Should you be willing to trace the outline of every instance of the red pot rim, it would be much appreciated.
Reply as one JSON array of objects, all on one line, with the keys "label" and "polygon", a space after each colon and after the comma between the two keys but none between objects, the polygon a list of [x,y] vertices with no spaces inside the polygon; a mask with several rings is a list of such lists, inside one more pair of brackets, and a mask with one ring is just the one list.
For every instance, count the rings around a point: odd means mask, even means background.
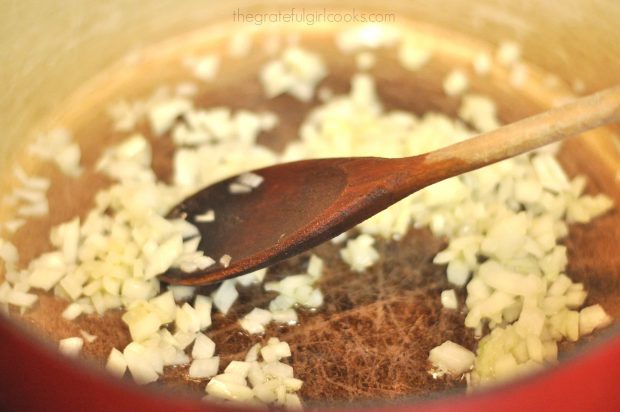
[{"label": "red pot rim", "polygon": [[[0,322],[0,403],[7,410],[26,411],[58,410],[67,411],[169,411],[180,412],[242,410],[237,408],[204,403],[192,398],[173,396],[165,391],[141,387],[129,381],[112,378],[99,368],[82,361],[64,358],[49,344],[43,342],[16,322],[4,318]],[[620,410],[620,335],[616,327],[606,331],[592,343],[577,351],[557,366],[523,379],[466,396],[459,394],[438,394],[437,399],[412,399],[389,403],[373,403],[319,407],[318,410],[415,411],[444,412],[457,410],[467,412],[502,411],[533,411],[537,410],[571,412]]]}]

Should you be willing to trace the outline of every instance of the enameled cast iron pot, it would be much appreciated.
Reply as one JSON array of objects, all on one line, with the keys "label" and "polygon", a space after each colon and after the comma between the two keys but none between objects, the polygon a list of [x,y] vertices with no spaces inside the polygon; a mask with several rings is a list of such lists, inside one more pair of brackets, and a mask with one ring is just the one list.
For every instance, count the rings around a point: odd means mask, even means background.
[{"label": "enameled cast iron pot", "polygon": [[[292,1],[257,2],[251,1],[170,0],[48,1],[5,1],[0,2],[0,123],[3,127],[0,143],[0,173],[9,174],[11,157],[22,147],[31,128],[81,84],[134,48],[164,39],[171,35],[231,18],[233,10],[304,7]],[[338,1],[338,9],[360,8],[393,12],[399,18],[428,22],[495,43],[500,39],[518,39],[523,46],[526,59],[571,83],[579,79],[590,92],[620,82],[620,2],[612,0],[557,0],[516,2],[504,0],[416,0],[412,1],[368,1],[361,4],[354,1]],[[103,373],[79,362],[65,359],[12,321],[2,318],[0,322],[0,409],[20,411],[180,411],[218,410],[222,408],[149,390],[109,378]],[[593,343],[580,350],[559,365],[535,376],[470,396],[446,396],[434,400],[405,402],[391,406],[366,405],[357,409],[435,411],[587,411],[620,410],[620,333],[613,327]],[[589,164],[588,173],[596,175],[598,186],[620,203],[620,190],[616,178],[620,173],[620,146],[616,129],[612,128],[605,136],[575,144],[572,150],[580,151],[583,164]],[[603,250],[595,254],[608,260],[609,276],[620,277],[620,261],[612,259],[620,233],[616,226],[603,235]],[[330,3],[317,1],[306,7],[329,7]],[[614,309],[620,305],[611,298],[608,303]]]}]

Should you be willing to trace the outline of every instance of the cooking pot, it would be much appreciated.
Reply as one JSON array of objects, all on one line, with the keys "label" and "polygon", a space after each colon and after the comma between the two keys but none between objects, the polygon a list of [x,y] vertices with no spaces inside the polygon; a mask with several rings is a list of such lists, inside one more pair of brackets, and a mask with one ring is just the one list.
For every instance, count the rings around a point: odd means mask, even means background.
[{"label": "cooking pot", "polygon": [[[207,2],[195,0],[84,1],[6,1],[0,17],[0,79],[4,93],[0,97],[0,119],[4,127],[0,147],[0,174],[9,180],[13,160],[36,131],[33,127],[53,123],[56,110],[78,87],[133,51],[177,34],[232,20],[235,12],[303,8],[318,10],[335,7],[333,2],[314,1],[306,4],[290,1],[257,2],[251,1]],[[556,74],[563,86],[572,86],[580,93],[591,92],[620,82],[620,3],[612,0],[559,0],[514,2],[502,0],[481,0],[474,2],[443,0],[341,2],[335,6],[340,10],[365,10],[392,13],[398,21],[411,21],[440,26],[496,45],[503,39],[516,39],[522,46],[525,59],[544,70]],[[126,410],[185,411],[226,409],[219,406],[115,380],[91,365],[61,357],[53,347],[10,319],[2,317],[0,325],[0,405],[6,410],[122,411]],[[533,410],[592,411],[620,409],[620,335],[617,327],[611,327],[591,342],[574,351],[558,365],[536,375],[469,395],[445,394],[432,399],[411,399],[388,404],[328,405],[324,408],[439,411],[512,411]],[[620,160],[619,127],[611,127],[569,142],[562,154],[567,169],[587,173],[594,186],[620,203]],[[607,280],[598,282],[611,289],[618,284],[620,262],[616,252],[620,231],[620,218],[609,218],[604,226],[599,225],[600,235],[584,239],[590,258],[577,269],[606,272]],[[600,301],[614,317],[620,315],[620,295],[600,294]],[[529,94],[542,107],[553,103],[548,95],[530,89]],[[507,122],[528,112],[516,109],[503,117]]]}]

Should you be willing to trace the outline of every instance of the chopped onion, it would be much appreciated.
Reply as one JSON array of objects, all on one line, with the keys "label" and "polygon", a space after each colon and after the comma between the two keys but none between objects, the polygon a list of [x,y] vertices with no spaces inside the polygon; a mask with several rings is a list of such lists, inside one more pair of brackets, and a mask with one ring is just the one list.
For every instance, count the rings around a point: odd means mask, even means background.
[{"label": "chopped onion", "polygon": [[458,302],[455,291],[452,289],[448,290],[446,290],[441,292],[441,302],[443,306],[444,307],[448,309],[457,309],[458,305]]},{"label": "chopped onion", "polygon": [[374,264],[379,258],[379,253],[373,248],[374,240],[370,235],[361,235],[356,238],[347,242],[346,248],[341,250],[341,255],[344,261],[348,263],[353,270],[361,272]]},{"label": "chopped onion", "polygon": [[265,332],[265,326],[272,321],[272,315],[269,311],[262,309],[258,308],[254,308],[251,312],[245,315],[240,321],[240,326],[250,334],[257,334]]},{"label": "chopped onion", "polygon": [[176,311],[176,315],[175,322],[176,330],[187,333],[198,333],[201,329],[201,317],[197,311],[188,303],[184,303],[182,307],[177,307]]},{"label": "chopped onion", "polygon": [[465,73],[462,70],[456,69],[450,72],[444,80],[443,85],[443,89],[445,93],[449,96],[456,96],[462,94],[467,88],[469,84],[469,81]]},{"label": "chopped onion", "polygon": [[313,254],[311,256],[308,264],[307,273],[311,276],[315,278],[319,278],[321,275],[323,271],[324,264],[322,259],[321,259],[317,256]]},{"label": "chopped onion", "polygon": [[196,312],[200,319],[200,330],[203,330],[209,327],[212,323],[211,315],[212,307],[212,300],[208,297],[200,295],[195,297],[194,308]]},{"label": "chopped onion", "polygon": [[473,62],[474,70],[478,76],[483,76],[487,75],[490,71],[492,67],[492,63],[491,56],[487,53],[483,53],[477,54]]},{"label": "chopped onion", "polygon": [[232,374],[240,376],[246,378],[248,374],[251,364],[247,362],[237,361],[231,361],[224,371],[227,374]]},{"label": "chopped onion", "polygon": [[195,222],[200,223],[213,222],[215,219],[215,212],[211,209],[205,212],[205,213],[198,215],[195,216],[194,219]]},{"label": "chopped onion", "polygon": [[404,41],[401,45],[398,51],[398,60],[401,65],[408,70],[416,71],[423,67],[428,62],[431,57],[431,53],[430,51],[419,46],[411,41]]},{"label": "chopped onion", "polygon": [[59,351],[67,356],[76,357],[78,356],[84,344],[84,340],[80,337],[72,337],[64,339],[59,341]]},{"label": "chopped onion", "polygon": [[595,304],[596,305],[589,306],[581,310],[579,314],[579,333],[583,335],[591,334],[593,330],[609,325],[612,321],[612,318],[605,312],[601,305]]},{"label": "chopped onion", "polygon": [[258,361],[258,356],[261,346],[258,342],[257,344],[253,345],[247,353],[245,359],[246,362],[254,362]]},{"label": "chopped onion", "polygon": [[229,192],[232,194],[238,194],[247,193],[251,192],[252,188],[249,186],[245,185],[235,182],[234,182],[229,185]]},{"label": "chopped onion", "polygon": [[265,179],[263,177],[257,174],[248,172],[249,173],[244,173],[240,175],[237,179],[237,182],[243,185],[248,186],[253,189],[259,187]]},{"label": "chopped onion", "polygon": [[160,369],[161,359],[156,358],[157,355],[152,353],[150,355],[147,348],[140,344],[135,342],[132,342],[124,349],[123,354],[129,370],[135,382],[139,384],[146,384],[157,381],[159,377],[158,369]]},{"label": "chopped onion", "polygon": [[282,324],[290,325],[290,326],[294,325],[298,323],[298,317],[296,311],[293,309],[286,309],[282,310],[271,311],[271,315],[274,322]]},{"label": "chopped onion", "polygon": [[195,287],[191,286],[176,285],[168,286],[168,290],[170,290],[173,294],[175,301],[183,301],[191,299],[194,295],[195,291]]},{"label": "chopped onion", "polygon": [[10,290],[6,299],[6,303],[20,307],[27,308],[31,307],[38,299],[38,296],[33,294],[23,292],[16,290]]},{"label": "chopped onion", "polygon": [[225,314],[226,314],[232,305],[237,299],[238,293],[235,287],[235,281],[230,279],[224,281],[221,285],[215,292],[212,297],[213,299],[213,303],[218,310]]},{"label": "chopped onion", "polygon": [[237,375],[231,375],[223,374],[216,376],[210,380],[206,387],[207,394],[217,397],[217,398],[234,401],[246,401],[252,399],[254,395],[253,390],[246,385],[244,377],[240,383],[240,381],[231,379],[229,378]]},{"label": "chopped onion", "polygon": [[176,305],[173,292],[171,290],[149,300],[149,303],[152,310],[158,317],[161,324],[166,324],[171,322],[175,320],[176,316]]},{"label": "chopped onion", "polygon": [[217,375],[218,370],[219,366],[219,357],[215,357],[200,359],[194,359],[191,364],[189,370],[189,377],[194,378],[209,378]]},{"label": "chopped onion", "polygon": [[151,307],[145,304],[143,305],[137,305],[133,307],[122,316],[123,321],[127,324],[132,338],[135,341],[141,341],[146,339],[157,333],[162,324],[161,320],[157,313],[153,312]]},{"label": "chopped onion", "polygon": [[215,352],[215,344],[210,338],[203,334],[199,334],[194,341],[194,345],[192,351],[192,357],[195,359],[204,359],[213,357]]},{"label": "chopped onion", "polygon": [[472,368],[475,358],[475,354],[463,347],[451,341],[445,341],[444,343],[432,349],[429,354],[429,360],[433,366],[441,371],[449,373],[453,375],[459,375],[468,371]]},{"label": "chopped onion", "polygon": [[125,373],[127,366],[124,355],[117,348],[113,348],[110,353],[107,360],[106,368],[109,372],[118,377],[122,377]]},{"label": "chopped onion", "polygon": [[286,342],[272,341],[267,345],[262,348],[260,352],[262,357],[265,362],[273,362],[278,361],[283,358],[291,356],[290,347]]},{"label": "chopped onion", "polygon": [[230,255],[224,254],[226,255],[221,256],[219,263],[225,268],[226,268],[230,265],[231,259],[232,259]]},{"label": "chopped onion", "polygon": [[219,66],[219,57],[216,55],[208,55],[195,58],[186,59],[185,63],[192,71],[194,75],[199,79],[204,81],[213,80],[217,73]]},{"label": "chopped onion", "polygon": [[161,103],[153,107],[148,113],[151,129],[156,136],[160,136],[168,131],[179,116],[185,112],[191,109],[192,105],[190,101],[183,98],[176,98]]}]

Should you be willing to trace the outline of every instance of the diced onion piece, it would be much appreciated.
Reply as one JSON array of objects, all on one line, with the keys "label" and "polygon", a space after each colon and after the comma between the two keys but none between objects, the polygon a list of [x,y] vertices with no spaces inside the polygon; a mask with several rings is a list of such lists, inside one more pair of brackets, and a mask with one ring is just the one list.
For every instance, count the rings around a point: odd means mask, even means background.
[{"label": "diced onion piece", "polygon": [[480,53],[474,58],[473,65],[475,73],[480,76],[484,76],[488,74],[492,67],[492,63],[491,56],[487,53]]},{"label": "diced onion piece", "polygon": [[266,376],[270,377],[281,378],[293,378],[293,369],[291,366],[278,361],[271,361],[273,362],[268,362],[263,365],[263,372]]},{"label": "diced onion piece", "polygon": [[542,341],[538,337],[534,336],[528,336],[526,339],[526,345],[528,352],[528,357],[532,360],[541,364],[544,360],[544,351]]},{"label": "diced onion piece", "polygon": [[299,396],[295,394],[290,394],[286,393],[286,399],[284,405],[287,409],[299,410],[303,409],[303,406],[301,400]]},{"label": "diced onion piece", "polygon": [[[123,281],[121,289],[121,294],[127,303],[138,301],[146,300],[154,296],[158,292],[154,289],[154,285],[149,281],[133,278],[128,278]],[[95,287],[93,293],[100,288],[100,285],[94,284]],[[85,286],[83,294],[89,295]]]},{"label": "diced onion piece", "polygon": [[197,311],[188,303],[184,303],[182,307],[177,307],[176,313],[175,324],[177,331],[188,333],[198,333],[201,329],[201,318]]},{"label": "diced onion piece", "polygon": [[273,362],[278,361],[283,358],[291,356],[290,347],[286,342],[276,342],[278,343],[269,344],[263,347],[260,352],[262,357],[265,362]]},{"label": "diced onion piece", "polygon": [[216,344],[207,336],[203,334],[199,334],[194,341],[194,345],[192,351],[192,357],[195,359],[203,359],[210,358],[214,356]]},{"label": "diced onion piece", "polygon": [[276,402],[277,400],[276,389],[279,385],[277,380],[269,380],[258,383],[254,386],[254,393],[257,398],[262,402],[267,404]]},{"label": "diced onion piece", "polygon": [[147,353],[147,349],[143,346],[135,342],[132,342],[124,349],[123,354],[127,364],[127,366],[135,382],[139,384],[146,384],[157,381],[159,377],[157,370],[159,365],[152,363],[157,361],[157,359],[152,359]]},{"label": "diced onion piece", "polygon": [[200,319],[200,330],[204,330],[211,326],[212,322],[211,316],[212,306],[212,299],[206,296],[199,295],[195,297],[194,307]]},{"label": "diced onion piece", "polygon": [[251,365],[249,362],[235,361],[231,361],[224,371],[227,374],[233,374],[241,376],[244,378],[246,378]]},{"label": "diced onion piece", "polygon": [[495,377],[498,379],[503,379],[508,378],[515,375],[518,370],[518,364],[514,356],[509,352],[501,354],[495,363]]},{"label": "diced onion piece", "polygon": [[556,192],[560,192],[569,188],[569,182],[567,177],[561,166],[555,157],[547,154],[539,154],[533,158],[531,162],[537,175],[539,181],[544,188]]},{"label": "diced onion piece", "polygon": [[195,291],[195,287],[191,286],[177,285],[168,286],[168,290],[172,291],[175,301],[183,301],[191,299],[194,295]]},{"label": "diced onion piece", "polygon": [[190,68],[195,76],[199,79],[204,81],[208,81],[214,79],[217,73],[220,63],[219,56],[215,55],[208,55],[195,58],[190,58],[185,61],[186,66]]},{"label": "diced onion piece", "polygon": [[215,357],[200,359],[194,359],[191,364],[189,370],[189,377],[194,378],[202,379],[203,378],[209,378],[217,375],[218,370],[219,366],[219,357]]},{"label": "diced onion piece", "polygon": [[248,362],[254,362],[258,361],[258,356],[261,346],[258,342],[257,344],[253,345],[248,351],[245,357],[245,361]]},{"label": "diced onion piece", "polygon": [[36,262],[38,263],[28,278],[29,285],[34,288],[39,288],[48,291],[53,287],[66,275],[67,267],[65,262],[61,253],[52,252],[41,256]]},{"label": "diced onion piece", "polygon": [[613,320],[598,303],[582,309],[579,314],[579,334],[584,335],[590,334],[596,329],[609,325]]},{"label": "diced onion piece", "polygon": [[106,365],[106,369],[115,376],[120,377],[124,375],[127,368],[127,364],[124,356],[117,348],[113,348],[110,353],[107,360]]},{"label": "diced onion piece", "polygon": [[427,63],[431,56],[431,52],[428,50],[420,47],[411,41],[404,41],[401,45],[398,51],[398,61],[406,70],[416,71],[418,70]]},{"label": "diced onion piece", "polygon": [[294,325],[298,323],[298,318],[297,313],[294,309],[290,308],[289,309],[279,310],[273,311],[272,309],[271,313],[273,321],[277,323],[290,325]]},{"label": "diced onion piece", "polygon": [[262,283],[266,274],[266,268],[237,277],[236,279],[237,283],[242,286],[248,286],[259,283]]},{"label": "diced onion piece", "polygon": [[151,129],[156,136],[161,136],[169,130],[177,118],[178,117],[185,112],[191,109],[192,105],[190,101],[182,98],[176,98],[161,103],[151,108],[148,114]]},{"label": "diced onion piece", "polygon": [[213,303],[218,310],[224,314],[226,314],[238,297],[238,293],[235,287],[235,281],[232,279],[228,279],[223,282],[220,286],[214,293],[212,297],[213,299]]},{"label": "diced onion piece", "polygon": [[249,186],[241,184],[236,182],[232,182],[229,186],[229,192],[232,194],[242,194],[251,192],[252,188]]},{"label": "diced onion piece", "polygon": [[307,273],[314,278],[317,279],[320,277],[323,271],[324,263],[322,259],[317,256],[313,254],[311,256],[308,264]]},{"label": "diced onion piece", "polygon": [[524,337],[531,336],[540,337],[543,330],[546,318],[544,312],[540,309],[538,307],[524,306],[520,314],[519,319],[516,324],[516,329],[519,334]]},{"label": "diced onion piece", "polygon": [[83,310],[81,305],[77,303],[70,303],[65,309],[62,313],[62,317],[65,319],[69,320],[73,320],[77,318],[77,317],[81,315]]},{"label": "diced onion piece", "polygon": [[52,230],[51,237],[52,243],[56,246],[60,247],[64,256],[66,263],[71,264],[76,263],[80,238],[80,219],[76,217],[72,220],[58,226]]},{"label": "diced onion piece", "polygon": [[266,325],[271,322],[272,318],[272,314],[268,311],[263,309],[258,308],[254,308],[251,312],[247,314],[240,320],[240,324],[242,328],[251,334],[255,334],[264,333]]},{"label": "diced onion piece", "polygon": [[12,265],[18,262],[19,258],[19,254],[17,248],[10,242],[0,238],[0,259],[7,264]]},{"label": "diced onion piece", "polygon": [[197,334],[192,332],[176,331],[173,336],[174,340],[174,346],[181,350],[183,350],[193,342],[197,338]]},{"label": "diced onion piece", "polygon": [[38,299],[37,295],[24,292],[16,290],[12,290],[8,292],[7,303],[20,307],[27,308],[31,307]]},{"label": "diced onion piece", "polygon": [[150,306],[144,304],[135,306],[128,311],[122,316],[122,320],[126,323],[129,329],[131,336],[134,341],[142,341],[152,336],[157,333],[162,324],[160,318],[156,313],[152,311]]},{"label": "diced onion piece", "polygon": [[467,88],[469,84],[469,81],[466,74],[462,70],[456,69],[450,72],[444,80],[443,85],[443,89],[445,93],[449,96],[456,96],[463,93]]},{"label": "diced onion piece", "polygon": [[448,290],[445,290],[441,292],[441,302],[443,306],[447,309],[457,309],[458,305],[458,301],[457,299],[456,292],[452,289]]},{"label": "diced onion piece", "polygon": [[240,175],[237,179],[237,182],[243,185],[248,186],[252,188],[256,188],[260,186],[264,180],[264,178],[263,177],[259,175],[254,173],[248,172],[249,173],[244,173]]},{"label": "diced onion piece", "polygon": [[312,97],[314,93],[314,89],[318,82],[324,78],[327,73],[325,66],[319,55],[305,50],[298,47],[290,47],[284,51],[280,59],[271,61],[262,67],[259,76],[267,97],[271,98],[283,93],[287,93],[302,101],[309,101]]},{"label": "diced onion piece", "polygon": [[452,375],[459,375],[468,371],[472,368],[475,358],[475,354],[460,345],[448,340],[431,350],[429,354],[429,360],[433,366],[440,370],[451,374]]},{"label": "diced onion piece", "polygon": [[225,268],[226,268],[230,265],[231,259],[232,259],[230,255],[226,254],[224,255],[222,255],[219,261],[220,264]]},{"label": "diced onion piece", "polygon": [[72,337],[64,339],[59,341],[59,351],[67,356],[76,357],[78,356],[84,344],[84,340],[80,337]]},{"label": "diced onion piece", "polygon": [[149,300],[149,303],[153,310],[159,318],[161,323],[164,324],[172,322],[176,316],[176,305],[173,293],[169,291],[160,295]]},{"label": "diced onion piece", "polygon": [[150,258],[146,266],[144,275],[147,280],[163,273],[168,270],[183,252],[183,239],[181,235],[175,235],[160,245]]},{"label": "diced onion piece", "polygon": [[566,316],[565,314],[564,320],[565,336],[571,341],[575,342],[579,339],[580,333],[579,334],[580,323],[580,316],[579,312],[570,310],[571,311],[566,311]]},{"label": "diced onion piece", "polygon": [[230,379],[226,374],[216,376],[210,380],[206,387],[207,394],[217,397],[217,398],[234,401],[247,401],[253,398],[254,394],[252,389],[248,387],[245,383],[236,382]]},{"label": "diced onion piece", "polygon": [[195,222],[200,223],[213,222],[215,219],[215,213],[211,208],[209,211],[208,209],[205,213],[198,215],[194,216],[194,220]]},{"label": "diced onion piece", "polygon": [[457,286],[464,286],[469,279],[470,275],[470,270],[468,265],[464,262],[460,260],[453,260],[448,264],[447,271],[447,278],[449,282]]},{"label": "diced onion piece", "polygon": [[371,236],[363,234],[354,239],[348,241],[346,247],[340,251],[341,256],[345,262],[349,264],[354,271],[360,272],[365,270],[376,262],[380,258],[379,254],[373,246],[375,240]]}]

